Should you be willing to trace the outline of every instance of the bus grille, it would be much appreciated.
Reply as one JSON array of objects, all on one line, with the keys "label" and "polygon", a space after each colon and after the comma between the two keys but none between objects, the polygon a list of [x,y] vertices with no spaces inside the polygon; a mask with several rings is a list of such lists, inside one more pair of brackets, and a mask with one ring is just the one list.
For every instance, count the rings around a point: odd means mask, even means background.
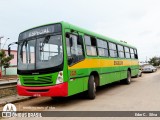
[{"label": "bus grille", "polygon": [[46,76],[42,77],[23,77],[23,83],[27,85],[34,85],[47,84],[52,84],[53,83],[52,78],[52,76]]}]

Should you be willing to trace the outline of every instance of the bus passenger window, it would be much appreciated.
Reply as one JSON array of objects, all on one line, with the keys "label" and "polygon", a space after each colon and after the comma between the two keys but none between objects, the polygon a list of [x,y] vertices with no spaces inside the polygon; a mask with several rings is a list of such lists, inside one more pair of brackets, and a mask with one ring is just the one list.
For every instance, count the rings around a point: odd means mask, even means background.
[{"label": "bus passenger window", "polygon": [[131,47],[130,49],[131,57],[133,60],[135,57],[134,51]]},{"label": "bus passenger window", "polygon": [[103,40],[97,39],[97,43],[98,51],[99,56],[106,57],[108,57],[108,47],[107,42]]},{"label": "bus passenger window", "polygon": [[68,60],[68,64],[71,65],[78,62],[78,61],[82,61],[80,60],[84,59],[83,51],[82,44],[78,43],[78,37],[75,35],[70,34],[68,38],[66,35],[66,40],[67,50]]},{"label": "bus passenger window", "polygon": [[92,56],[97,56],[97,52],[96,45],[97,47],[96,43],[96,39],[94,37],[86,36],[85,34],[85,39],[86,51],[87,55]]},{"label": "bus passenger window", "polygon": [[134,49],[134,55],[137,60],[138,58],[138,56],[137,51],[138,50]]},{"label": "bus passenger window", "polygon": [[118,53],[120,58],[124,58],[124,50],[123,46],[119,45],[117,46],[118,48]]},{"label": "bus passenger window", "polygon": [[109,42],[109,49],[110,57],[116,57],[114,58],[118,57],[117,51],[116,44]]},{"label": "bus passenger window", "polygon": [[126,58],[130,58],[130,52],[128,47],[125,47],[125,54]]}]

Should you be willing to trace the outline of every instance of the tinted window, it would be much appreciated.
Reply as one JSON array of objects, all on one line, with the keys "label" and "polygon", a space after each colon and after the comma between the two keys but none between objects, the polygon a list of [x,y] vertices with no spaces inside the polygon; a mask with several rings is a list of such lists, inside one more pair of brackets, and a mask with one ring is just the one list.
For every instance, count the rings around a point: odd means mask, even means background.
[{"label": "tinted window", "polygon": [[134,51],[131,47],[130,49],[131,57],[133,60],[135,57]]},{"label": "tinted window", "polygon": [[112,43],[109,42],[109,49],[114,50],[116,50],[116,44]]},{"label": "tinted window", "polygon": [[135,49],[134,48],[134,53],[137,54],[137,50]]},{"label": "tinted window", "polygon": [[104,56],[108,57],[108,49],[98,48],[99,57],[100,56]]},{"label": "tinted window", "polygon": [[120,58],[124,58],[125,57],[124,54],[124,50],[123,46],[119,45],[117,46],[118,48],[118,53]]},{"label": "tinted window", "polygon": [[99,56],[104,56],[108,57],[108,49],[107,42],[99,39],[97,39],[98,52]]},{"label": "tinted window", "polygon": [[99,39],[97,39],[97,45],[98,47],[108,49],[107,42]]},{"label": "tinted window", "polygon": [[91,45],[91,40],[89,36],[84,36],[85,38],[85,45]]},{"label": "tinted window", "polygon": [[137,51],[138,50],[134,49],[134,55],[137,60],[138,58],[138,56]]},{"label": "tinted window", "polygon": [[117,56],[117,51],[116,44],[112,43],[109,42],[109,49],[110,57],[117,57],[118,55]]},{"label": "tinted window", "polygon": [[[75,35],[70,34],[68,39],[67,37],[66,40],[67,49],[68,61],[69,66],[70,65],[79,61],[83,59],[84,59],[83,50],[82,44],[78,43],[78,37]],[[71,46],[70,41],[72,41],[72,45]]]},{"label": "tinted window", "polygon": [[129,49],[128,47],[124,47],[125,49],[125,54],[126,58],[130,58],[130,54]]},{"label": "tinted window", "polygon": [[87,55],[93,56],[97,56],[97,50],[96,45],[97,47],[96,43],[96,39],[93,37],[92,37],[85,35],[85,39],[86,49]]}]

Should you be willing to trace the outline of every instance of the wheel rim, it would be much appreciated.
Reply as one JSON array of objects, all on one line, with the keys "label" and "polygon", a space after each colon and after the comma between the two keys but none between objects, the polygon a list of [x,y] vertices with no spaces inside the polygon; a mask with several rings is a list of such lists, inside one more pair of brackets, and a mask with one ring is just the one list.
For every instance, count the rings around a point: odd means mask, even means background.
[{"label": "wheel rim", "polygon": [[96,83],[94,81],[94,92],[96,92]]},{"label": "wheel rim", "polygon": [[128,82],[131,82],[130,72],[129,74],[128,72]]}]

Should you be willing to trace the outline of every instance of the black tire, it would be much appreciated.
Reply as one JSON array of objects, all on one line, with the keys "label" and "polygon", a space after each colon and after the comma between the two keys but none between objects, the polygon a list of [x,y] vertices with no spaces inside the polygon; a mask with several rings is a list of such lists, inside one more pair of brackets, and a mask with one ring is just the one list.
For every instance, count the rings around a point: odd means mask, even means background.
[{"label": "black tire", "polygon": [[95,99],[96,95],[96,84],[94,80],[94,76],[92,74],[89,78],[88,83],[88,91],[87,92],[89,100],[90,99]]},{"label": "black tire", "polygon": [[126,84],[130,84],[131,82],[131,72],[129,71],[127,71],[127,78],[123,80],[123,83]]}]

